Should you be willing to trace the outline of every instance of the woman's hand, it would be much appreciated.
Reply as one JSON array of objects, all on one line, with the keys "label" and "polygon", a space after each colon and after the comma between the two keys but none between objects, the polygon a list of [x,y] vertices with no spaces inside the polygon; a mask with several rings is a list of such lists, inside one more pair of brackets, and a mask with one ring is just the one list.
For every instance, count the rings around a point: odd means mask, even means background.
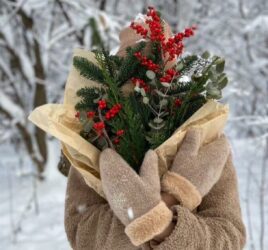
[{"label": "woman's hand", "polygon": [[101,153],[100,160],[100,171],[103,189],[109,204],[112,209],[121,222],[126,226],[125,231],[134,245],[138,246],[145,242],[150,240],[157,235],[161,234],[170,224],[173,216],[172,212],[161,199],[160,190],[160,183],[158,171],[158,159],[156,153],[151,150],[146,153],[144,160],[140,169],[140,176],[124,161],[121,156],[111,149],[106,149]]},{"label": "woman's hand", "polygon": [[191,129],[186,135],[184,140],[177,153],[170,169],[163,177],[161,183],[162,191],[173,195],[178,200],[180,204],[192,210],[200,204],[202,199],[219,179],[230,152],[230,147],[224,135],[221,136],[210,143],[203,146],[201,146],[202,140],[202,135],[200,129]]}]

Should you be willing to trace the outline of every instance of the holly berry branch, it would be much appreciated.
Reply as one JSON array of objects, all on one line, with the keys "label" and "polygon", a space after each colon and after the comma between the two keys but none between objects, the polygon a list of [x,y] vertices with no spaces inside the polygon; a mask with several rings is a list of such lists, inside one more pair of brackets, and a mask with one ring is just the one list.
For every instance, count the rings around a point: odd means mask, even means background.
[{"label": "holly berry branch", "polygon": [[[159,12],[149,6],[144,23],[132,22],[130,28],[143,37],[143,41],[132,47],[127,48],[125,57],[112,55],[104,48],[94,51],[97,62],[97,65],[81,57],[74,57],[73,64],[82,76],[100,83],[98,87],[86,87],[79,90],[77,94],[81,99],[76,106],[77,111],[76,116],[83,125],[82,136],[101,150],[107,147],[113,148],[120,153],[127,162],[137,171],[148,148],[156,148],[171,136],[174,131],[209,99],[221,99],[221,90],[227,85],[228,80],[224,71],[224,59],[217,56],[211,56],[207,51],[201,55],[193,55],[183,56],[184,46],[184,40],[194,35],[196,27],[191,27],[170,37],[165,37],[165,24]],[[126,92],[126,88],[131,90]]]}]

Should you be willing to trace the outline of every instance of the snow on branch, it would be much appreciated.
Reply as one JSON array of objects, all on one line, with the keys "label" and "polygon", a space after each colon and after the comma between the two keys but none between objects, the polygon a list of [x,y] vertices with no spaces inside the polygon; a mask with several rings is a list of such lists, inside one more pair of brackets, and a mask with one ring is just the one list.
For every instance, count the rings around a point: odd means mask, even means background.
[{"label": "snow on branch", "polygon": [[0,90],[0,107],[6,112],[7,112],[12,119],[12,121],[14,124],[18,123],[25,124],[25,114],[23,110],[14,102],[12,101],[10,97],[8,97],[5,93]]}]

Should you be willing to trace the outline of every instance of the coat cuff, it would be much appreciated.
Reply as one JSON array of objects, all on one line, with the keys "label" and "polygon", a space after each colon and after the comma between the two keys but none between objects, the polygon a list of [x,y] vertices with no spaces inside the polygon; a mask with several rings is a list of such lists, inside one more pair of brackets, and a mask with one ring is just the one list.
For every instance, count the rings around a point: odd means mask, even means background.
[{"label": "coat cuff", "polygon": [[182,176],[176,173],[169,171],[167,171],[162,178],[161,183],[161,190],[172,195],[179,201],[181,205],[187,208],[192,211],[194,209],[201,203],[202,199],[200,192],[197,189],[191,182]]},{"label": "coat cuff", "polygon": [[163,201],[160,201],[159,204],[150,210],[145,214],[131,222],[125,229],[125,232],[130,239],[133,245],[138,246],[150,240],[156,236],[157,235],[161,233],[168,227],[171,222],[173,217],[173,213],[172,212],[166,205]]}]

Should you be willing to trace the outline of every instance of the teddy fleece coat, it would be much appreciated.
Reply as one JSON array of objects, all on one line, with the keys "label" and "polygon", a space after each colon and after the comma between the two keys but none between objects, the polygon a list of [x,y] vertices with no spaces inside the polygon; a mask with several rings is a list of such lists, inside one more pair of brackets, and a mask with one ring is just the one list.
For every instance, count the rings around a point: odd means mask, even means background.
[{"label": "teddy fleece coat", "polygon": [[245,243],[245,229],[242,221],[238,194],[236,173],[230,155],[219,180],[202,200],[201,204],[193,211],[179,205],[172,206],[172,209],[176,225],[172,233],[160,243],[152,240],[142,245],[137,247],[133,245],[124,231],[125,227],[114,214],[106,200],[97,194],[94,190],[87,186],[80,174],[72,166],[69,172],[65,207],[65,227],[68,239],[73,249],[78,250],[144,250],[148,249],[171,250],[179,249],[188,250],[235,250],[242,249]]}]

